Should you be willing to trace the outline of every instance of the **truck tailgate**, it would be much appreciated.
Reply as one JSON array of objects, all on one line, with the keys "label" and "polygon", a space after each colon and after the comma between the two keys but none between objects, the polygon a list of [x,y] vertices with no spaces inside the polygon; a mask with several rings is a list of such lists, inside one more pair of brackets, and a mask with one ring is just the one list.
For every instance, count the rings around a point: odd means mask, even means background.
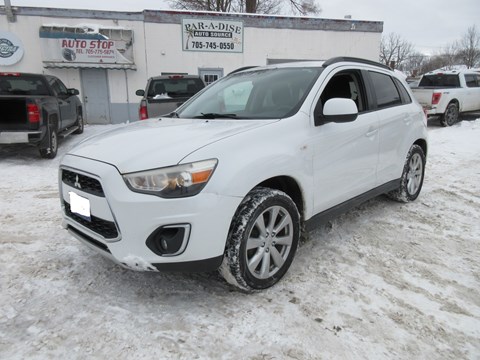
[{"label": "truck tailgate", "polygon": [[414,95],[417,100],[423,107],[430,106],[432,105],[432,96],[434,91],[433,89],[415,88],[412,91]]},{"label": "truck tailgate", "polygon": [[22,130],[29,129],[30,125],[27,120],[26,100],[25,97],[8,97],[0,96],[0,130]]}]

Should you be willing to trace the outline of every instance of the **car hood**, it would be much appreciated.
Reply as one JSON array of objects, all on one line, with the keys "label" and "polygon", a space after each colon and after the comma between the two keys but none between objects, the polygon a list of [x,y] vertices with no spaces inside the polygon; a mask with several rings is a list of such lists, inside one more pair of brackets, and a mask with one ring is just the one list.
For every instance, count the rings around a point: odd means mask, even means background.
[{"label": "car hood", "polygon": [[122,173],[126,173],[169,166],[177,164],[184,158],[196,150],[210,144],[237,134],[270,124],[279,120],[231,120],[217,119],[211,120],[193,119],[161,118],[136,122],[92,137],[85,140],[67,153],[69,154],[108,163],[114,166]]}]

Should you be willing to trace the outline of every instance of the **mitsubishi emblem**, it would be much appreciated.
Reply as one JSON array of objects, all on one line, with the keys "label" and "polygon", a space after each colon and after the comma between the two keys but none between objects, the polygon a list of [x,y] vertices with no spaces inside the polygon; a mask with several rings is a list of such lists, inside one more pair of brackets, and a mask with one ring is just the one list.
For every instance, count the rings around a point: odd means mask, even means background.
[{"label": "mitsubishi emblem", "polygon": [[81,184],[80,184],[78,175],[76,175],[76,177],[74,185],[76,188],[81,189]]}]

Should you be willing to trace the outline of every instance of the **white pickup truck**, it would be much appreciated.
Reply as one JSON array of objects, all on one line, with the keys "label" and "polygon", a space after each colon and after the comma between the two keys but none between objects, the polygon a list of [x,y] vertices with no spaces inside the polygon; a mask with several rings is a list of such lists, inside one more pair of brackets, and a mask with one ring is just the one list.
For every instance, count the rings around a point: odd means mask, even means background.
[{"label": "white pickup truck", "polygon": [[418,101],[424,108],[428,117],[435,116],[440,116],[440,121],[443,126],[451,126],[459,120],[459,113],[476,111],[480,111],[480,73],[471,70],[457,71],[441,71],[437,70],[423,75],[417,88],[412,89],[414,95]]}]

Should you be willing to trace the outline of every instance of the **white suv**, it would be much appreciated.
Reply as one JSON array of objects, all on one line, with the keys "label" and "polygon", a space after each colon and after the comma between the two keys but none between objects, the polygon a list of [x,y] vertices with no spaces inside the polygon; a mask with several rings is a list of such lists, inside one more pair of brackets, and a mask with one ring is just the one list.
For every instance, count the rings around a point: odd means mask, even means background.
[{"label": "white suv", "polygon": [[288,269],[294,257],[303,225],[315,224],[375,196],[386,193],[394,199],[406,202],[417,199],[423,183],[427,149],[426,117],[405,82],[387,67],[371,61],[353,58],[335,58],[324,62],[305,62],[253,68],[233,73],[204,89],[168,117],[134,123],[89,139],[70,151],[61,161],[59,181],[65,227],[77,238],[90,247],[123,266],[137,270],[160,270],[207,271],[218,269],[228,282],[247,290],[267,288],[279,281]]}]

